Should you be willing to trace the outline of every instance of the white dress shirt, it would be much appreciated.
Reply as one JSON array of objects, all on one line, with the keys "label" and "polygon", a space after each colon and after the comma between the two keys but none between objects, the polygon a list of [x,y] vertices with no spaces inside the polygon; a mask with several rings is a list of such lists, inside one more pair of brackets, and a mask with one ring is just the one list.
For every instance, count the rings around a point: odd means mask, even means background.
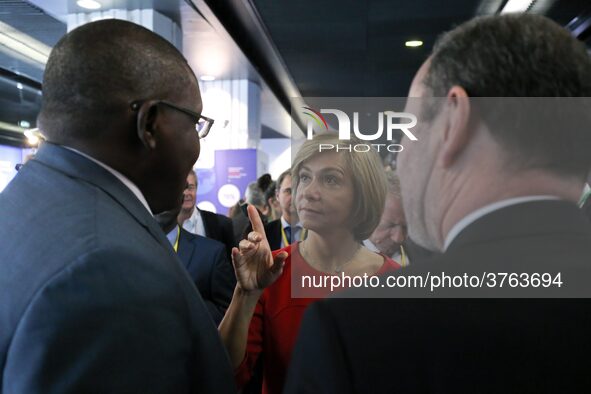
[{"label": "white dress shirt", "polygon": [[281,240],[281,246],[282,248],[286,246],[287,245],[284,245],[283,233],[285,233],[285,228],[289,226],[291,230],[291,242],[293,243],[297,241],[301,240],[302,230],[303,228],[300,222],[299,222],[293,226],[282,216],[280,218],[283,231],[282,233]]},{"label": "white dress shirt", "polygon": [[[373,242],[368,239],[367,239],[363,241],[363,245],[369,250],[373,252],[380,253],[382,253]],[[402,263],[402,256],[400,250],[398,250],[391,256],[389,256],[391,259],[398,263]]]},{"label": "white dress shirt", "polygon": [[189,232],[197,235],[206,236],[205,231],[203,220],[199,211],[197,208],[194,208],[191,217],[183,222],[183,228]]}]

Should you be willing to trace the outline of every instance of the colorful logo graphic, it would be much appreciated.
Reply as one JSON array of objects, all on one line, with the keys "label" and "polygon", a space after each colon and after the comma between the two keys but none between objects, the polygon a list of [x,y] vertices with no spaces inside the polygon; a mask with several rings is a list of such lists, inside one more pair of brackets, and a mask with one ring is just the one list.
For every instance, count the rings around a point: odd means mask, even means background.
[{"label": "colorful logo graphic", "polygon": [[328,131],[328,126],[326,121],[325,119],[320,112],[313,109],[309,107],[302,107],[307,111],[302,112],[305,114],[315,121],[317,125],[318,125],[321,129],[323,124],[326,131],[327,129]]}]

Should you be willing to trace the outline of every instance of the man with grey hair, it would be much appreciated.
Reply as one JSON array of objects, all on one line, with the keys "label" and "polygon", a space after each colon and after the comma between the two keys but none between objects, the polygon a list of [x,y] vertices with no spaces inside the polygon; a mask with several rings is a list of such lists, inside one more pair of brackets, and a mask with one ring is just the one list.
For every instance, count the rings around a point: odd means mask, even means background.
[{"label": "man with grey hair", "polygon": [[407,227],[401,197],[400,183],[397,174],[392,170],[387,170],[386,175],[388,183],[388,192],[380,222],[370,237],[364,241],[364,245],[369,249],[383,254],[390,257],[404,267],[409,264],[403,245],[407,235]]},{"label": "man with grey hair", "polygon": [[[585,100],[567,100],[570,105],[558,107],[566,116],[541,100],[515,100],[511,97],[591,98],[591,60],[584,45],[556,23],[540,15],[518,14],[475,18],[443,36],[413,79],[406,111],[419,114],[420,122],[413,132],[419,141],[402,140],[404,149],[398,160],[403,202],[411,238],[425,248],[445,252],[429,261],[417,263],[389,278],[396,279],[432,275],[473,273],[486,278],[486,287],[450,286],[440,294],[456,297],[526,297],[521,299],[431,299],[441,293],[417,288],[410,292],[379,288],[374,292],[352,292],[351,296],[424,296],[424,299],[327,299],[311,305],[302,324],[285,393],[422,392],[524,393],[591,392],[591,381],[586,363],[581,363],[591,352],[589,301],[573,299],[531,299],[527,297],[588,297],[591,227],[576,205],[591,161],[590,111]],[[526,119],[511,106],[517,101],[536,115]],[[543,287],[534,281],[535,273],[552,275]],[[519,274],[502,287],[502,273]],[[568,124],[555,129],[546,127],[556,122],[555,116]],[[502,116],[513,111],[518,120]],[[374,335],[376,326],[386,335]],[[571,115],[581,123],[569,123]],[[479,100],[483,96],[503,99]],[[561,100],[546,100],[556,105]]]},{"label": "man with grey hair", "polygon": [[222,243],[225,245],[226,253],[229,260],[231,257],[231,249],[236,246],[233,229],[232,222],[229,218],[223,215],[209,211],[203,210],[196,206],[199,181],[194,170],[192,168],[187,177],[186,186],[183,195],[183,200],[182,207],[177,219],[179,224],[190,233],[213,239]]},{"label": "man with grey hair", "polygon": [[178,49],[154,33],[131,22],[111,19],[86,24],[66,34],[53,48],[44,73],[42,106],[38,123],[47,140],[0,196],[0,232],[2,236],[0,275],[0,391],[6,393],[235,393],[230,363],[202,299],[153,216],[178,207],[188,172],[199,156],[202,102],[196,77]]},{"label": "man with grey hair", "polygon": [[238,244],[246,235],[250,230],[248,217],[245,210],[247,205],[253,205],[262,216],[263,222],[266,223],[265,209],[266,203],[264,193],[260,188],[256,182],[252,182],[247,185],[245,193],[245,203],[241,205],[241,210],[232,220],[233,230],[236,244]]}]

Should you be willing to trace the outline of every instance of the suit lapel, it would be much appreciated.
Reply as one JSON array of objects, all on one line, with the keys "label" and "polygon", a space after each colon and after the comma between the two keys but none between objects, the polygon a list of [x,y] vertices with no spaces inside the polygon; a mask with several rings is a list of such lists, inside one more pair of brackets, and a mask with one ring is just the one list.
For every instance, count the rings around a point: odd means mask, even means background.
[{"label": "suit lapel", "polygon": [[45,142],[41,147],[33,160],[35,160],[57,171],[65,173],[70,176],[91,184],[99,188],[108,195],[131,215],[164,247],[172,251],[172,248],[165,235],[156,221],[132,192],[123,183],[107,170],[81,155],[55,144]]},{"label": "suit lapel", "polygon": [[213,221],[214,217],[212,217],[209,213],[204,211],[197,208],[199,212],[203,222],[206,237],[215,238],[216,238],[215,224]]},{"label": "suit lapel", "polygon": [[194,243],[190,241],[196,237],[192,234],[181,228],[180,230],[178,250],[177,253],[179,258],[188,269],[188,265],[189,266],[195,247]]},{"label": "suit lapel", "polygon": [[546,200],[544,201],[535,201],[512,205],[492,212],[478,219],[461,231],[448,248],[448,252],[464,245],[485,242],[495,242],[495,240],[512,238],[529,237],[537,235],[566,234],[590,236],[590,227],[575,204],[560,200]]}]

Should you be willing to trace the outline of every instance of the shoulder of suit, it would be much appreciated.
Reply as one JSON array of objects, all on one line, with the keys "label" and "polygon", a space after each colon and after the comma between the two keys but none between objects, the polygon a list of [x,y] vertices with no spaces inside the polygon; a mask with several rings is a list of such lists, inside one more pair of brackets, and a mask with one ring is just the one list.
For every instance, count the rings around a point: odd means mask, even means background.
[{"label": "shoulder of suit", "polygon": [[225,252],[225,245],[222,243],[214,239],[202,236],[201,235],[191,234],[195,238],[193,238],[195,243],[196,242],[200,247],[204,247],[212,249],[217,249],[215,248],[223,249]]},{"label": "shoulder of suit", "polygon": [[213,212],[196,208],[199,212],[202,217],[209,217],[217,215]]},{"label": "shoulder of suit", "polygon": [[179,226],[180,232],[179,237],[182,238],[189,240],[192,240],[196,238],[197,236],[197,235],[190,232],[185,229],[181,226]]},{"label": "shoulder of suit", "polygon": [[202,217],[206,217],[214,219],[217,219],[218,221],[231,223],[231,219],[226,216],[222,214],[217,213],[205,210],[198,209]]}]

